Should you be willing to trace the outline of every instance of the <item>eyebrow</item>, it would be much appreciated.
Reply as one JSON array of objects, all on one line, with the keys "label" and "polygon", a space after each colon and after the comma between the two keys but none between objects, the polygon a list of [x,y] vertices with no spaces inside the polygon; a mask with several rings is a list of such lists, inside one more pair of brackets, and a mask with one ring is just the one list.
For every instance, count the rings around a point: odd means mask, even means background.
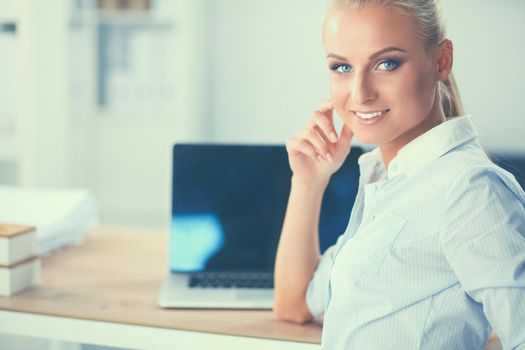
[{"label": "eyebrow", "polygon": [[[373,54],[369,57],[369,61],[370,60],[374,59],[388,52],[395,51],[406,53],[407,51],[403,49],[395,47],[387,47]],[[330,54],[327,54],[327,58],[334,58],[343,61],[347,62],[347,59],[341,56],[336,55],[332,53],[328,53]]]}]

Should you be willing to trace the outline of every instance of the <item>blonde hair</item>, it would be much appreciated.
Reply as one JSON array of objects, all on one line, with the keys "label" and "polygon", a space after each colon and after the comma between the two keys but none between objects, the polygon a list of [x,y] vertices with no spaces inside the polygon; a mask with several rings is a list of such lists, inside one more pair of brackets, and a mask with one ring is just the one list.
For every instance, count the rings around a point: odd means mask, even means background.
[{"label": "blonde hair", "polygon": [[[330,0],[328,11],[333,9],[348,8],[357,9],[367,5],[372,5],[396,8],[413,17],[419,30],[418,33],[422,39],[427,51],[431,51],[439,46],[439,45],[445,37],[445,27],[439,2],[439,0]],[[451,72],[447,79],[438,83],[438,95],[444,112],[447,119],[464,114],[462,103],[456,83],[453,75]]]}]

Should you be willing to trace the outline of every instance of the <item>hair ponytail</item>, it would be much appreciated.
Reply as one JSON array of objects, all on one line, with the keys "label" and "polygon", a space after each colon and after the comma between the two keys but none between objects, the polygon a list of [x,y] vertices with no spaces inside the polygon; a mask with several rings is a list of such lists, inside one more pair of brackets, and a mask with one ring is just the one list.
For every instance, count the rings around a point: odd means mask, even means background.
[{"label": "hair ponytail", "polygon": [[441,101],[444,113],[446,118],[449,119],[457,116],[464,115],[464,111],[458,88],[456,82],[452,73],[448,77],[445,81],[439,83],[439,94]]}]

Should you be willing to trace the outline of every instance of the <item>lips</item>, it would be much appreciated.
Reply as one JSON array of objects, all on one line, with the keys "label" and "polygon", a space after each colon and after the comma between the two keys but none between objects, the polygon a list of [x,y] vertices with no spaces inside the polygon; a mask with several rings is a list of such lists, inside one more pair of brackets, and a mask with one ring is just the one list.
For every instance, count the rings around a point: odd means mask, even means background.
[{"label": "lips", "polygon": [[365,112],[361,111],[353,111],[353,113],[358,121],[362,124],[367,124],[367,125],[375,123],[382,119],[389,111],[389,109],[385,109],[383,110],[369,111]]}]

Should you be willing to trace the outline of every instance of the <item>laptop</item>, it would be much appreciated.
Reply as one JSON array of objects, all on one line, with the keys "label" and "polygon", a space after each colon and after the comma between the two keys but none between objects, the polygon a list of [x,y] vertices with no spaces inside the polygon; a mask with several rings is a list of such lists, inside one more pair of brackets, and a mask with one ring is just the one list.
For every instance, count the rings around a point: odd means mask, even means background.
[{"label": "laptop", "polygon": [[[161,307],[178,308],[271,309],[273,304],[273,275],[275,255],[284,218],[290,187],[291,172],[285,145],[195,144],[174,144],[173,150],[171,223],[169,233],[169,264],[168,275],[161,289],[158,302]],[[346,228],[357,191],[359,173],[356,159],[364,152],[358,147],[354,147],[340,170],[333,175],[323,198],[319,229],[321,251],[326,250]]]}]

